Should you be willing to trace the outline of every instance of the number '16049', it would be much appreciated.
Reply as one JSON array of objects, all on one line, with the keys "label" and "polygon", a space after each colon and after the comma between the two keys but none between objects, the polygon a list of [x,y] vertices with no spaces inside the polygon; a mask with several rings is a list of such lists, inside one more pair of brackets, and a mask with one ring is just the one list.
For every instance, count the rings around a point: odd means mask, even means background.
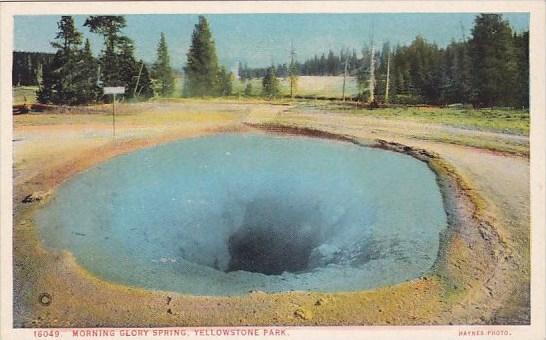
[{"label": "number '16049'", "polygon": [[55,338],[60,336],[60,331],[58,330],[34,330],[34,332],[33,333],[35,338],[46,338],[50,337]]}]

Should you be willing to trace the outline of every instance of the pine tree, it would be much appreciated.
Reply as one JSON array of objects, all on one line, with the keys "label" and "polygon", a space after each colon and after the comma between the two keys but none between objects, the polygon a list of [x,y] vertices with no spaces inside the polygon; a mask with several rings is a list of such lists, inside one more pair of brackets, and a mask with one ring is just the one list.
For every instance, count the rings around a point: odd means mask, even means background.
[{"label": "pine tree", "polygon": [[253,95],[253,91],[251,82],[249,81],[248,80],[244,90],[244,95],[247,96],[251,96]]},{"label": "pine tree", "polygon": [[38,100],[43,103],[66,104],[72,104],[71,98],[75,98],[75,90],[73,82],[73,74],[76,70],[77,55],[77,51],[81,42],[81,33],[76,30],[72,16],[62,16],[60,21],[57,24],[59,30],[53,42],[51,42],[51,47],[58,48],[53,61],[44,74],[44,79],[42,89],[37,92]]},{"label": "pine tree", "polygon": [[127,45],[127,38],[121,35],[121,31],[126,25],[126,19],[122,16],[89,16],[83,25],[88,27],[92,33],[102,34],[105,46],[99,58],[101,66],[101,80],[105,86],[127,86],[126,77],[132,77],[133,75],[122,74],[122,71],[130,68],[129,65],[122,65],[120,58],[120,49]]},{"label": "pine tree", "polygon": [[528,31],[521,34],[514,34],[514,43],[516,50],[517,69],[516,88],[514,92],[515,97],[514,101],[518,107],[522,107],[529,108],[529,37],[529,33]]},{"label": "pine tree", "polygon": [[376,78],[375,80],[376,84],[375,93],[378,98],[384,101],[385,96],[386,92],[386,88],[387,78],[386,79],[387,72],[388,60],[390,52],[390,45],[388,42],[384,42],[381,49],[378,49],[377,56],[376,61],[377,59]]},{"label": "pine tree", "polygon": [[219,68],[217,83],[218,88],[217,91],[217,95],[222,96],[230,96],[232,93],[232,81],[233,75],[231,72],[227,72],[227,70],[223,66]]},{"label": "pine tree", "polygon": [[471,102],[472,90],[472,73],[471,67],[472,67],[469,53],[468,42],[463,42],[455,45],[456,55],[456,74],[455,78],[457,90],[456,91],[456,96],[452,102],[456,102],[465,104]]},{"label": "pine tree", "polygon": [[439,102],[445,105],[451,103],[455,101],[457,97],[457,82],[456,82],[458,58],[455,47],[455,43],[451,43],[443,52],[443,54],[440,69],[441,67],[440,95]]},{"label": "pine tree", "polygon": [[139,72],[138,82],[135,86],[136,90],[136,97],[141,98],[148,99],[154,96],[154,91],[152,85],[152,81],[147,67],[141,59],[139,63],[141,68]]},{"label": "pine tree", "polygon": [[359,91],[359,100],[365,102],[369,101],[370,95],[370,87],[369,89],[371,72],[375,72],[371,68],[371,49],[365,46],[362,50],[362,55],[363,55],[361,67],[357,70],[356,75],[357,82]]},{"label": "pine tree", "polygon": [[244,64],[240,62],[238,64],[238,73],[239,79],[243,81],[251,78],[250,75],[249,71],[248,66],[246,63]]},{"label": "pine tree", "polygon": [[119,42],[120,50],[118,57],[120,64],[122,75],[122,80],[126,88],[126,97],[130,98],[137,97],[146,99],[153,97],[154,93],[149,73],[147,67],[141,59],[138,63],[134,56],[134,48],[132,40],[126,37],[122,37]]},{"label": "pine tree", "polygon": [[46,104],[47,103],[53,103],[58,101],[57,98],[56,93],[59,89],[60,85],[60,76],[58,70],[62,65],[61,58],[58,54],[60,53],[57,52],[52,62],[47,65],[43,66],[43,71],[42,82],[39,89],[36,93],[37,98],[38,102]]},{"label": "pine tree", "polygon": [[97,80],[98,61],[93,57],[89,40],[86,39],[84,46],[80,53],[79,63],[80,67],[80,71],[76,79],[76,93],[79,103],[85,103],[96,102],[100,95],[101,91],[97,84]]},{"label": "pine tree", "polygon": [[199,16],[198,24],[196,24],[192,35],[192,40],[190,48],[187,54],[187,63],[184,69],[186,73],[184,91],[184,95],[189,96],[201,96],[214,95],[217,89],[217,78],[219,70],[214,41],[213,41],[208,22],[204,16]]},{"label": "pine tree", "polygon": [[297,90],[298,76],[298,65],[295,59],[296,53],[292,43],[290,54],[290,62],[288,70],[288,74],[290,86],[290,94],[291,98],[293,98]]},{"label": "pine tree", "polygon": [[487,107],[498,105],[511,105],[515,104],[514,88],[516,87],[517,66],[515,53],[513,42],[512,32],[508,22],[504,20],[500,14],[482,14],[475,18],[475,24],[472,30],[472,37],[469,43],[473,67],[472,72],[473,79],[472,83],[474,91],[473,99],[476,106]]},{"label": "pine tree", "polygon": [[409,64],[407,59],[405,56],[407,52],[407,47],[398,46],[393,54],[393,84],[392,88],[393,92],[393,95],[397,97],[397,102],[400,102],[401,99],[410,95],[410,85]]},{"label": "pine tree", "polygon": [[43,79],[43,65],[42,63],[38,63],[36,73],[36,84],[39,86],[41,86]]},{"label": "pine tree", "polygon": [[267,70],[266,74],[262,80],[262,92],[263,96],[265,96],[269,98],[273,98],[278,96],[279,94],[279,82],[276,76],[275,72],[275,68],[276,67],[272,66],[267,69]]},{"label": "pine tree", "polygon": [[329,50],[329,52],[326,61],[326,73],[329,75],[333,76],[337,74],[336,59],[336,58],[332,50]]},{"label": "pine tree", "polygon": [[[140,82],[139,76],[141,76],[141,72],[142,64],[137,62],[134,56],[134,48],[132,40],[126,37],[120,37],[117,42],[119,51],[115,55],[116,61],[118,66],[119,74],[117,78],[119,82],[119,86],[125,86],[125,95],[127,98],[136,97],[138,92],[138,86],[137,82]],[[107,68],[106,64],[104,68]]]},{"label": "pine tree", "polygon": [[159,95],[163,96],[167,96],[171,95],[174,89],[174,78],[172,69],[170,65],[170,59],[167,45],[165,35],[166,34],[162,33],[160,39],[157,49],[157,58],[155,64],[153,65],[152,72],[153,78],[157,80],[158,84],[158,91]]},{"label": "pine tree", "polygon": [[437,45],[429,43],[419,35],[408,48],[406,57],[409,59],[409,70],[412,87],[412,94],[419,96],[424,100],[432,103],[436,102],[440,96],[439,90],[440,86],[441,72],[440,67],[441,55]]},{"label": "pine tree", "polygon": [[73,18],[69,16],[63,16],[58,23],[58,32],[55,38],[51,45],[58,49],[51,63],[45,67],[43,67],[42,82],[40,89],[37,93],[38,100],[43,103],[47,103],[71,105],[82,104],[96,100],[97,90],[96,83],[94,79],[96,61],[91,53],[89,42],[87,40],[83,49],[80,49],[82,34],[76,30]]},{"label": "pine tree", "polygon": [[146,93],[145,98],[149,97],[153,92],[149,78],[149,73],[147,80],[143,80],[142,76],[143,70],[142,64],[137,62],[134,56],[134,42],[126,36],[122,35],[121,31],[126,25],[126,19],[122,16],[89,16],[83,25],[89,27],[91,32],[103,35],[105,45],[99,59],[101,67],[101,80],[104,86],[121,86],[125,87],[125,96],[128,98],[138,96],[138,93]]}]

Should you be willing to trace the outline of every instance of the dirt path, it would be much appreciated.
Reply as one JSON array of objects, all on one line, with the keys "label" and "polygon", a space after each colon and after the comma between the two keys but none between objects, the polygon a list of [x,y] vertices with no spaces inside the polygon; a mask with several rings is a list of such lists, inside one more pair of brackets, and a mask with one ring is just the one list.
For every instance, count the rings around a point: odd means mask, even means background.
[{"label": "dirt path", "polygon": [[[347,115],[331,115],[292,111],[283,106],[260,104],[252,105],[192,102],[188,104],[141,105],[122,108],[118,119],[117,139],[112,141],[110,116],[104,114],[20,116],[15,119],[14,141],[15,211],[14,232],[15,326],[93,326],[227,325],[372,324],[420,324],[528,322],[529,242],[529,161],[524,156],[528,151],[528,140],[490,133],[447,130],[442,126]],[[262,123],[309,127],[353,137],[367,144],[381,139],[435,152],[455,169],[470,187],[451,193],[449,197],[455,210],[459,197],[479,194],[485,205],[478,210],[485,226],[476,225],[474,216],[468,215],[474,222],[460,223],[444,247],[443,261],[431,275],[394,286],[364,292],[328,294],[296,292],[279,294],[252,293],[241,297],[195,297],[165,292],[153,292],[102,281],[80,268],[70,254],[46,251],[41,245],[39,235],[32,221],[32,212],[43,203],[21,204],[22,198],[29,193],[53,189],[69,177],[97,163],[126,152],[178,139],[222,131],[245,131],[249,129],[241,123]],[[40,294],[45,292],[53,296],[52,305],[44,306],[39,303]],[[436,164],[446,172],[442,185],[456,187],[448,169]],[[495,146],[503,152],[487,151]]]}]

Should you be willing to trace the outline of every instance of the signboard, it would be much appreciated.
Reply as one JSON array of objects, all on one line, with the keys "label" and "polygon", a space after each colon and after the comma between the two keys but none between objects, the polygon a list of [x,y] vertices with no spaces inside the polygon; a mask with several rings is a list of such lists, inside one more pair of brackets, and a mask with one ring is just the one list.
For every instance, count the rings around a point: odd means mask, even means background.
[{"label": "signboard", "polygon": [[123,87],[105,87],[103,88],[104,94],[124,94],[125,92],[125,88]]},{"label": "signboard", "polygon": [[113,107],[112,115],[112,119],[113,135],[115,139],[115,113],[116,109],[115,108],[116,98],[116,94],[124,94],[125,92],[125,88],[123,87],[105,87],[104,86],[103,91],[105,95],[109,94],[113,95],[113,99],[112,103]]}]

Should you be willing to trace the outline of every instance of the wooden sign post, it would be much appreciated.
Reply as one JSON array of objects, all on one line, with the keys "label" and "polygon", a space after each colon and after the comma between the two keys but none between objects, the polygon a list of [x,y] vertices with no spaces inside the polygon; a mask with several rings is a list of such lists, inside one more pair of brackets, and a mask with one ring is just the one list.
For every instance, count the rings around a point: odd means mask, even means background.
[{"label": "wooden sign post", "polygon": [[124,94],[125,92],[125,88],[123,87],[104,87],[103,90],[105,95],[108,94],[112,94],[113,96],[113,113],[112,117],[113,131],[113,136],[115,139],[115,110],[116,94]]}]

